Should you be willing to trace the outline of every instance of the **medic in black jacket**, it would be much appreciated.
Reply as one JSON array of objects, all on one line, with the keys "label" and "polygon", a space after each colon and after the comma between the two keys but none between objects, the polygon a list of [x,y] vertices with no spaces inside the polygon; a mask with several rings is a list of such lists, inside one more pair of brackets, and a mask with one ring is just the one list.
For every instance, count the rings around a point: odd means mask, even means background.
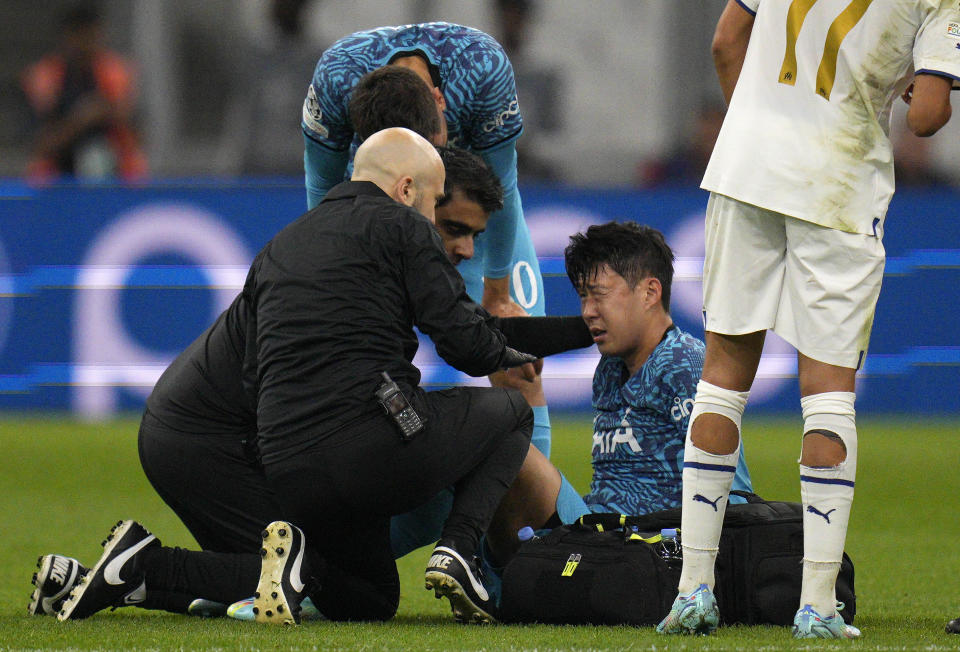
[{"label": "medic in black jacket", "polygon": [[[103,583],[101,562],[66,602],[60,619],[83,617],[136,595],[142,606],[180,610],[185,595],[228,601],[253,593],[250,570],[261,562],[251,550],[250,531],[227,515],[245,511],[289,519],[278,528],[270,525],[265,557],[261,569],[261,587],[280,584],[283,591],[260,591],[262,603],[258,620],[297,622],[300,600],[308,594],[326,617],[337,620],[391,618],[399,600],[399,584],[389,542],[389,518],[427,500],[443,487],[454,485],[457,495],[427,575],[428,585],[450,598],[455,614],[465,619],[491,620],[493,608],[476,580],[472,557],[478,540],[526,454],[533,418],[519,393],[491,388],[462,388],[426,393],[416,387],[420,373],[410,364],[417,346],[414,324],[433,337],[443,358],[474,376],[533,359],[508,348],[490,316],[471,303],[428,218],[443,187],[442,165],[431,180],[439,160],[430,145],[407,130],[388,130],[387,137],[368,139],[369,148],[380,155],[364,165],[359,156],[354,181],[339,187],[324,204],[283,230],[256,258],[242,296],[165,373],[147,407],[141,431],[141,454],[149,477],[206,549],[219,550],[236,527],[238,554],[222,556],[148,545],[124,562],[132,567],[122,584]],[[397,381],[427,426],[411,441],[404,441],[373,395],[385,370]],[[180,496],[171,498],[155,480],[158,456],[145,432],[163,429],[167,479],[178,465],[195,478],[204,509],[191,513]],[[211,449],[235,467],[241,458],[249,471],[236,486],[209,485],[211,460],[196,457],[197,429],[208,428]],[[237,435],[250,428],[254,403],[264,467],[255,466]],[[142,527],[131,521],[103,556],[118,556]],[[141,581],[150,587],[143,598]]]},{"label": "medic in black jacket", "polygon": [[337,429],[380,414],[379,404],[370,400],[381,381],[380,373],[385,370],[416,403],[421,372],[411,363],[419,345],[414,326],[430,337],[447,363],[473,376],[485,376],[504,367],[507,355],[505,337],[486,320],[487,314],[468,298],[461,276],[448,259],[439,236],[430,221],[415,210],[397,203],[372,182],[349,181],[332,188],[320,206],[283,229],[254,260],[243,293],[249,305],[255,306],[256,372],[259,394],[257,414],[261,452],[265,463],[295,453],[299,447],[332,435]]}]

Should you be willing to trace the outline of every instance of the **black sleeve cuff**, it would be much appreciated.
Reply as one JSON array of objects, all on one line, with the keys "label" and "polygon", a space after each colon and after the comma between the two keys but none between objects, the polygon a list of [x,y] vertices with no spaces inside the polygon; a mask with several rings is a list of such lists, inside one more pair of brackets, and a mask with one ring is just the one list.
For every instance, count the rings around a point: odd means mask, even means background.
[{"label": "black sleeve cuff", "polygon": [[507,340],[507,344],[516,350],[542,357],[590,346],[593,340],[586,325],[580,316],[562,316],[560,317],[514,317],[497,319],[496,324]]}]

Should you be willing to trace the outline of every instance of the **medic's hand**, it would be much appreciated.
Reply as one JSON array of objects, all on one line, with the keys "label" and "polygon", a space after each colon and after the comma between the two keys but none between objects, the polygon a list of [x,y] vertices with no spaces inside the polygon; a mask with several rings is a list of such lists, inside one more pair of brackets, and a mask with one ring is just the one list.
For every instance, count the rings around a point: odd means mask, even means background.
[{"label": "medic's hand", "polygon": [[530,363],[534,363],[538,358],[530,354],[520,352],[508,346],[505,348],[498,365],[500,368],[507,369]]}]

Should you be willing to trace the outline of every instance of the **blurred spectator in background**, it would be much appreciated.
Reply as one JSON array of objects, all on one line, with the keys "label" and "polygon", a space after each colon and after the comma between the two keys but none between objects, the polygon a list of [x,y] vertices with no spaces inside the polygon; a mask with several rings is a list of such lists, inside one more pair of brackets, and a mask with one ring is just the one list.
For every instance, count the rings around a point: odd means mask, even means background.
[{"label": "blurred spectator in background", "polygon": [[538,61],[528,53],[528,29],[536,10],[535,0],[494,0],[495,17],[498,31],[498,39],[512,62],[520,103],[524,118],[524,131],[516,146],[518,157],[518,170],[521,180],[557,181],[559,175],[553,164],[539,151],[545,138],[558,133],[562,124],[564,85],[561,68],[544,61]]},{"label": "blurred spectator in background", "polygon": [[711,103],[704,103],[697,114],[687,142],[666,158],[642,161],[637,168],[637,185],[644,187],[651,187],[664,184],[688,184],[696,186],[700,184],[724,119],[725,111],[721,106]]},{"label": "blurred spectator in background", "polygon": [[319,53],[326,49],[326,44],[304,32],[304,12],[312,0],[273,0],[264,4],[269,26],[266,35],[252,35],[233,61],[235,93],[227,111],[227,119],[220,143],[216,166],[219,171],[230,174],[302,176],[303,172],[303,138],[298,119],[305,91],[304,80],[311,78]]},{"label": "blurred spectator in background", "polygon": [[131,65],[103,45],[100,13],[94,5],[85,3],[69,7],[61,19],[61,40],[57,49],[26,69],[22,77],[23,88],[37,123],[32,155],[26,173],[32,181],[43,182],[65,175],[85,179],[119,178],[133,180],[146,176],[147,164],[131,122],[135,96],[135,75]]}]

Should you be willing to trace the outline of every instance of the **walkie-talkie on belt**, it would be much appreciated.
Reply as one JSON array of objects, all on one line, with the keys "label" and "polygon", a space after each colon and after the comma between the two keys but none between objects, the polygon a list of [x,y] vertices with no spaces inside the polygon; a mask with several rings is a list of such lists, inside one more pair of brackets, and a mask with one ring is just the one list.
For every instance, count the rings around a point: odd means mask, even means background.
[{"label": "walkie-talkie on belt", "polygon": [[381,373],[384,381],[378,388],[375,393],[380,404],[388,415],[394,420],[400,432],[401,440],[409,441],[424,428],[423,422],[398,386],[385,371]]}]

